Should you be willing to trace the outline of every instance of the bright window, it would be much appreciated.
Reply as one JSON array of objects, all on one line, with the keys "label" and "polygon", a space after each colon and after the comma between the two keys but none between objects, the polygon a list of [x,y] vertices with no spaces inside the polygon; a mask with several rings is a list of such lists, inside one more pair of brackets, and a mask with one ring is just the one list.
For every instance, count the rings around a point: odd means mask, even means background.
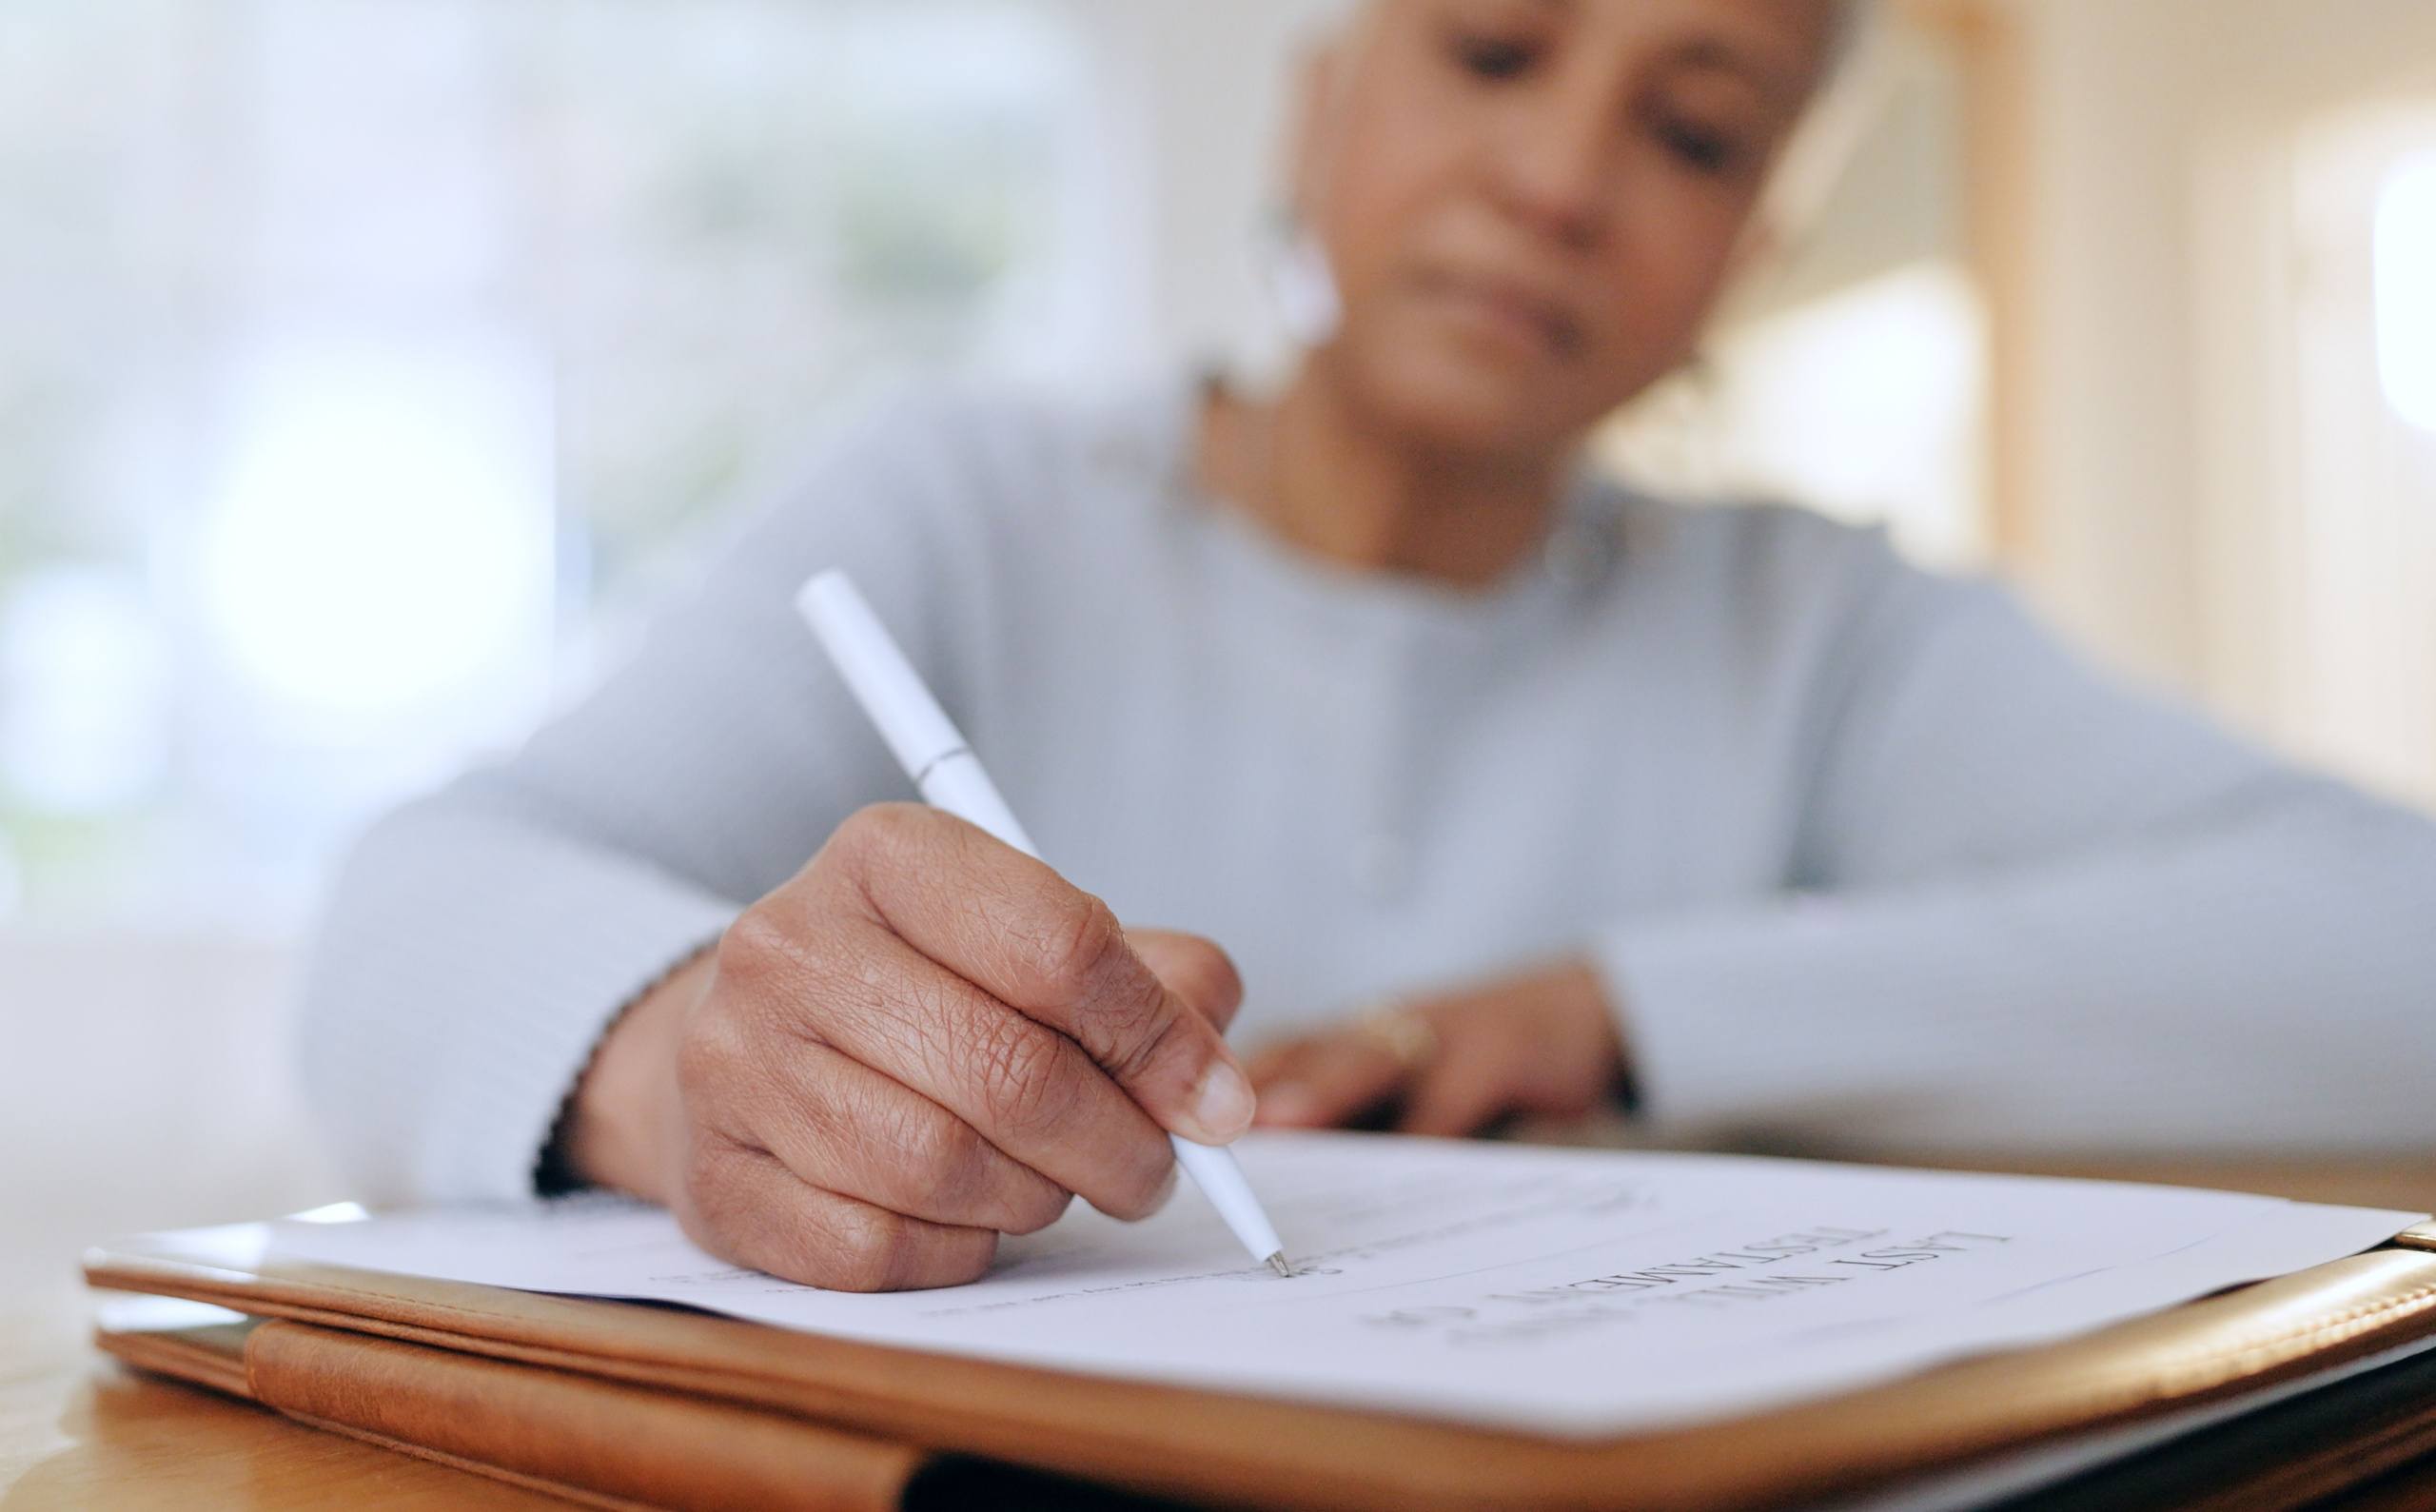
[{"label": "bright window", "polygon": [[2397,166],[2379,192],[2374,229],[2375,315],[2380,379],[2387,399],[2404,419],[2424,431],[2436,432],[2436,149],[2416,154]]},{"label": "bright window", "polygon": [[11,0],[0,32],[0,919],[285,928],[297,919],[335,842],[372,811],[527,727],[717,511],[800,452],[840,399],[917,366],[1037,371],[1076,350],[1072,317],[1096,275],[1088,52],[1067,9],[1012,0]]}]

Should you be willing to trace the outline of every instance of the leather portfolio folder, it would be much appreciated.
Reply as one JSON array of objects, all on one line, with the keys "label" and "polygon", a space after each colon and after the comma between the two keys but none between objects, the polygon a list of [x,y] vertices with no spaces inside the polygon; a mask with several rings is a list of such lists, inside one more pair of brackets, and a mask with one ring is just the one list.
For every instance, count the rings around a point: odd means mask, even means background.
[{"label": "leather portfolio folder", "polygon": [[665,1306],[564,1297],[295,1262],[263,1263],[259,1229],[241,1226],[136,1240],[87,1255],[87,1280],[97,1288],[206,1302],[244,1316],[213,1325],[163,1328],[103,1323],[100,1346],[139,1367],[246,1398],[307,1423],[591,1503],[612,1507],[864,1509],[912,1505],[1135,1505],[1141,1498],[1190,1505],[1331,1509],[1635,1507],[1678,1512],[1819,1505],[1974,1475],[1977,1500],[2003,1500],[2006,1465],[2048,1465],[2018,1484],[2052,1483],[2073,1467],[2117,1462],[2168,1437],[2187,1443],[2232,1415],[2253,1422],[2383,1377],[2387,1386],[2284,1430],[2272,1460],[2176,1491],[2171,1502],[2225,1509],[2291,1507],[2436,1448],[2436,1349],[2435,1264],[2436,1226],[2411,1229],[2375,1249],[2051,1345],[1978,1357],[1857,1391],[1720,1422],[1590,1442],[1542,1438],[1375,1412],[1079,1375],[822,1337]]}]

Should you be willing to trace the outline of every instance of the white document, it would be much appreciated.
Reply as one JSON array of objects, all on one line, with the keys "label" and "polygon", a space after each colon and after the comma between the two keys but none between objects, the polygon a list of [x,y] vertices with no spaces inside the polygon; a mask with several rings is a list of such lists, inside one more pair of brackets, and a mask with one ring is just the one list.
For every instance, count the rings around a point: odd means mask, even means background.
[{"label": "white document", "polygon": [[272,1254],[534,1290],[672,1301],[795,1329],[1087,1372],[1415,1413],[1553,1436],[1600,1436],[1718,1418],[1888,1378],[1969,1353],[2053,1339],[2373,1247],[2424,1216],[2151,1186],[1928,1172],[1719,1155],[1598,1151],[1346,1134],[1258,1135],[1235,1148],[1303,1274],[1283,1280],[1249,1260],[1189,1187],[1155,1219],[1126,1226],[1078,1207],[1046,1232],[1006,1241],[992,1274],[967,1286],[874,1296],[822,1291],[726,1266],[689,1244],[662,1211],[613,1201],[427,1210],[350,1223],[277,1225]]}]

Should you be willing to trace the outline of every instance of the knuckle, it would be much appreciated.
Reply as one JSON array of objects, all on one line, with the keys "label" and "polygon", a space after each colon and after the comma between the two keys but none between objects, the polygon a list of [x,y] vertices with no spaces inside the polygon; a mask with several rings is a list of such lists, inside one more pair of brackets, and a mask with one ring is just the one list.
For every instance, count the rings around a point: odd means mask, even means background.
[{"label": "knuckle", "polygon": [[1058,1042],[1050,1032],[1013,1015],[1002,1015],[987,1030],[976,1063],[985,1080],[984,1094],[995,1121],[1012,1136],[1030,1138],[1045,1135],[1061,1127],[1073,1108],[1075,1090],[1058,1050]]},{"label": "knuckle", "polygon": [[904,1215],[879,1208],[860,1205],[839,1214],[834,1226],[833,1241],[822,1266],[829,1287],[852,1291],[886,1290],[900,1272],[911,1240],[911,1225]]},{"label": "knuckle", "polygon": [[675,1054],[675,1077],[679,1098],[688,1108],[715,1100],[733,1089],[740,1054],[737,1031],[725,1018],[706,1014],[688,1024],[678,1039]]},{"label": "knuckle", "polygon": [[891,821],[882,805],[868,805],[851,812],[834,829],[825,849],[839,852],[858,852],[877,840]]},{"label": "knuckle", "polygon": [[715,952],[716,972],[720,978],[749,989],[794,966],[800,958],[802,949],[787,920],[765,900],[744,909],[722,933]]},{"label": "knuckle", "polygon": [[908,1095],[896,1089],[883,1094],[874,1088],[842,1120],[842,1131],[855,1135],[861,1153],[874,1163],[898,1173],[911,1175],[933,1183],[955,1157],[954,1116],[917,1093]]},{"label": "knuckle", "polygon": [[916,1150],[915,1163],[931,1190],[952,1208],[967,1208],[987,1201],[999,1171],[992,1146],[968,1125],[943,1110],[933,1109],[909,1140]]},{"label": "knuckle", "polygon": [[1162,1001],[1146,998],[1113,1007],[1105,1016],[1105,1028],[1110,1037],[1109,1070],[1122,1083],[1132,1087],[1168,1054],[1189,1044],[1190,1032],[1182,1016],[1169,1010]]},{"label": "knuckle", "polygon": [[1081,894],[1055,910],[1037,941],[1036,975],[1049,996],[1061,1003],[1070,1003],[1086,996],[1126,947],[1123,928],[1105,901],[1088,894]]},{"label": "knuckle", "polygon": [[825,1039],[824,1025],[853,1015],[870,993],[871,955],[860,940],[835,916],[821,912],[803,913],[763,901],[742,911],[723,933],[715,952],[711,983],[696,1017],[719,1024],[737,1048],[773,1032],[815,1040]]},{"label": "knuckle", "polygon": [[914,1180],[941,1221],[1008,1232],[1032,1232],[1060,1216],[1071,1195],[1011,1159],[972,1126],[936,1104],[912,1103],[896,1115],[891,1142],[901,1171]]},{"label": "knuckle", "polygon": [[1072,1193],[1044,1180],[1033,1185],[1012,1200],[1000,1227],[1001,1231],[1013,1234],[1030,1234],[1046,1228],[1062,1217],[1072,1202]]},{"label": "knuckle", "polygon": [[811,1179],[815,1172],[833,1172],[867,1154],[872,1144],[871,1122],[864,1110],[867,1103],[852,1081],[840,1081],[815,1073],[793,1092],[774,1086],[758,1112],[760,1126],[783,1132],[774,1149],[784,1148],[784,1160],[800,1176]]},{"label": "knuckle", "polygon": [[930,816],[921,805],[892,802],[868,805],[852,813],[834,831],[829,846],[839,857],[858,868],[884,867],[900,861],[914,847]]}]

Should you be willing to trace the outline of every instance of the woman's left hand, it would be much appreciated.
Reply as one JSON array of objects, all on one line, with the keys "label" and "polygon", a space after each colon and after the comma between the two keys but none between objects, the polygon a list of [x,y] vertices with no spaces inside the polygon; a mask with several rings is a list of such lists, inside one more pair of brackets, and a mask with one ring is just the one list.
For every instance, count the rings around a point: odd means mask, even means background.
[{"label": "woman's left hand", "polygon": [[1259,1096],[1257,1127],[1326,1128],[1371,1121],[1385,1110],[1399,1132],[1469,1135],[1509,1116],[1580,1117],[1622,1090],[1626,1070],[1616,1011],[1597,972],[1578,958],[1444,994],[1406,996],[1314,1033],[1266,1047],[1247,1066]]}]

